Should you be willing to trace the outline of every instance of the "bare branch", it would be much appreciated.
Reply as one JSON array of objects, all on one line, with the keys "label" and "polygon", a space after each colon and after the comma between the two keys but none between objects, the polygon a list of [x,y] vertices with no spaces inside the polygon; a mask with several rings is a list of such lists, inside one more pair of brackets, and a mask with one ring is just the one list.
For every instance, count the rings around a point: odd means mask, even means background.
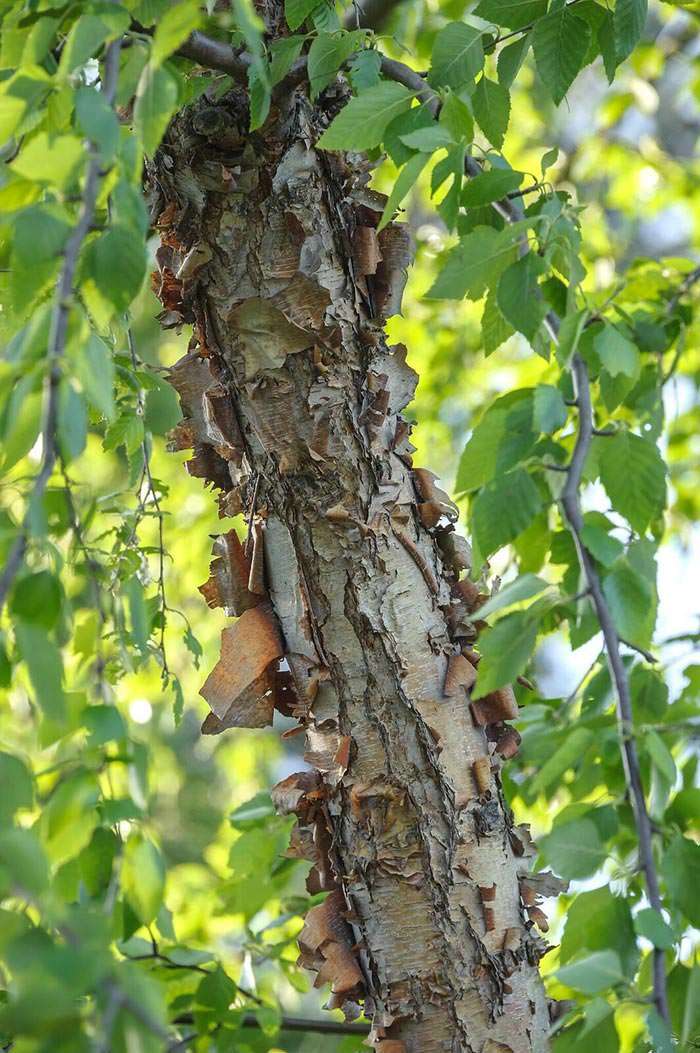
[{"label": "bare branch", "polygon": [[[607,660],[617,696],[618,731],[626,781],[632,804],[639,843],[639,860],[644,874],[649,902],[655,910],[662,911],[662,902],[652,843],[652,827],[646,803],[633,727],[633,714],[628,676],[620,654],[620,641],[595,564],[582,539],[584,523],[579,496],[584,467],[593,436],[593,415],[587,366],[582,357],[575,352],[572,362],[575,386],[579,409],[578,432],[566,483],[561,498],[564,514],[572,534],[604,639]],[[653,948],[653,980],[654,1000],[659,1013],[666,1022],[670,1019],[666,986],[665,953],[661,948]]]},{"label": "bare branch", "polygon": [[[42,499],[57,460],[57,424],[59,388],[61,376],[61,363],[64,356],[75,274],[81,247],[92,227],[98,194],[102,180],[102,164],[98,149],[94,143],[90,146],[90,157],[86,174],[81,206],[76,225],[65,246],[63,262],[56,290],[50,324],[47,357],[48,368],[45,384],[45,410],[42,431],[42,464],[34,482],[20,530],[10,550],[0,581],[0,612],[2,611],[15,578],[22,565],[27,547],[32,515],[37,503]],[[104,97],[109,106],[113,106],[117,88],[121,40],[117,39],[108,46],[105,56]]]}]

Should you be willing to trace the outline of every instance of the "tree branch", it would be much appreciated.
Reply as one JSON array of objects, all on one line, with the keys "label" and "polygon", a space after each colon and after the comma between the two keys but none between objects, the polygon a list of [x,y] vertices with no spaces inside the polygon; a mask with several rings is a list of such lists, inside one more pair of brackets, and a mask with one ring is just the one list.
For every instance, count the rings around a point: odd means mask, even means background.
[{"label": "tree branch", "polygon": [[[34,508],[43,497],[57,460],[57,424],[59,388],[61,377],[61,363],[64,356],[75,274],[81,247],[93,224],[97,199],[102,179],[102,163],[96,144],[90,143],[90,153],[78,221],[66,244],[51,316],[47,354],[48,369],[45,382],[45,411],[42,432],[42,464],[34,482],[20,530],[9,552],[0,580],[0,613],[4,608],[8,594],[24,560]],[[108,46],[105,55],[104,99],[109,106],[113,106],[117,88],[121,40],[117,39]]]},{"label": "tree branch", "polygon": [[[620,652],[620,641],[595,564],[582,539],[584,523],[579,496],[584,467],[593,436],[593,414],[587,366],[577,351],[573,357],[572,366],[579,413],[577,437],[561,501],[564,513],[575,543],[579,559],[604,638],[607,660],[617,696],[617,716],[623,767],[632,804],[639,843],[639,860],[645,879],[649,903],[657,912],[662,910],[662,902],[653,851],[651,822],[647,809],[633,727],[633,715],[629,682]],[[653,982],[654,1000],[660,1016],[668,1022],[669,1018],[664,951],[655,947],[653,953]]]}]

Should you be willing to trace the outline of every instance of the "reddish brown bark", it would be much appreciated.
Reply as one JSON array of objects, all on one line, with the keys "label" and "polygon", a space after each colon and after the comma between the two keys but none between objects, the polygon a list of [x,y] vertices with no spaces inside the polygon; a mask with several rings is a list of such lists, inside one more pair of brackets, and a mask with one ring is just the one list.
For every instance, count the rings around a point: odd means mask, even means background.
[{"label": "reddish brown bark", "polygon": [[310,912],[301,937],[302,959],[332,986],[331,1002],[352,1015],[359,1003],[373,1022],[376,1048],[385,1052],[540,1053],[547,1049],[548,1013],[536,965],[545,948],[531,921],[537,917],[537,882],[520,898],[532,851],[526,829],[515,827],[500,786],[499,765],[517,747],[517,733],[503,722],[517,712],[511,691],[472,703],[475,594],[466,577],[468,546],[452,529],[456,511],[428,472],[412,468],[410,428],[401,416],[417,382],[401,347],[388,348],[380,323],[399,306],[407,258],[406,231],[397,225],[375,232],[384,201],[369,189],[363,160],[319,153],[312,148],[325,116],[311,108],[301,90],[276,106],[263,130],[249,135],[244,97],[232,92],[213,106],[202,101],[175,119],[152,170],[154,212],[162,237],[157,282],[166,324],[195,323],[190,353],[172,371],[186,417],[174,436],[175,445],[195,447],[189,470],[217,487],[222,516],[246,513],[250,532],[244,550],[230,531],[216,543],[211,578],[202,589],[208,602],[241,617],[225,637],[221,662],[202,689],[213,708],[204,731],[270,722],[273,706],[298,718],[306,729],[309,771],[291,777],[273,791],[279,808],[299,816],[289,852],[312,860],[311,888],[331,891],[324,904]]}]

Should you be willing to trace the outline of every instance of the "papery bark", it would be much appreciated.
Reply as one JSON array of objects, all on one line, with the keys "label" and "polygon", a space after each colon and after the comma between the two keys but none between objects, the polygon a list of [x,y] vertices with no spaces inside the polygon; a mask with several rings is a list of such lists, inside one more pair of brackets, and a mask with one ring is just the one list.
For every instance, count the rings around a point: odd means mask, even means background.
[{"label": "papery bark", "polygon": [[[275,104],[264,129],[248,134],[244,94],[231,92],[214,104],[202,100],[175,119],[150,172],[154,216],[162,238],[156,282],[166,325],[195,324],[190,351],[171,373],[186,415],[172,439],[176,447],[194,446],[189,470],[218,488],[222,516],[246,513],[250,533],[244,549],[227,533],[217,542],[205,598],[250,625],[265,624],[264,643],[237,668],[234,644],[247,651],[245,631],[238,629],[204,691],[216,707],[204,730],[216,732],[232,724],[269,722],[272,706],[298,717],[306,729],[308,770],[274,789],[279,809],[299,816],[289,854],[313,859],[311,888],[331,891],[326,903],[310,912],[300,940],[303,961],[331,984],[331,1002],[352,1015],[359,1003],[373,1022],[376,1049],[413,1053],[541,1053],[548,1048],[548,1012],[536,964],[546,948],[532,926],[537,886],[527,877],[533,849],[526,830],[515,826],[499,785],[500,759],[517,749],[517,733],[502,722],[516,713],[512,691],[470,705],[476,632],[470,617],[475,591],[462,577],[469,551],[453,529],[454,508],[428,472],[413,469],[408,425],[401,415],[417,383],[402,347],[387,347],[381,321],[399,306],[408,258],[406,229],[393,224],[377,234],[384,198],[369,189],[363,158],[319,153],[312,147],[327,117],[299,92]],[[327,92],[326,110],[342,103]],[[529,879],[524,903],[519,880]],[[283,647],[287,673],[276,658]]]}]

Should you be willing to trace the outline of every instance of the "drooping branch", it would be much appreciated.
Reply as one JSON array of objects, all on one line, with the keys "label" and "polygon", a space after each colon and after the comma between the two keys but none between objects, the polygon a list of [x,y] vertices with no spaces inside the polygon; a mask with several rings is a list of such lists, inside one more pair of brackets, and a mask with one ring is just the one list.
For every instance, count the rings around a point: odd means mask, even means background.
[{"label": "drooping branch", "polygon": [[[101,158],[96,144],[91,143],[80,211],[76,225],[65,246],[62,265],[56,289],[50,323],[47,356],[47,371],[45,383],[44,418],[42,430],[42,460],[40,470],[34,481],[24,517],[17,536],[9,552],[3,573],[0,577],[0,613],[4,608],[8,594],[23,562],[27,547],[33,510],[43,497],[57,461],[58,454],[57,427],[59,391],[76,271],[81,248],[92,226],[99,192],[103,176]],[[117,39],[108,46],[105,54],[103,92],[107,105],[113,106],[117,88],[121,40]]]},{"label": "drooping branch", "polygon": [[[646,803],[634,733],[634,722],[629,682],[620,651],[620,639],[594,562],[583,541],[584,523],[579,494],[585,464],[594,432],[593,412],[587,366],[580,354],[575,352],[572,363],[578,409],[578,432],[561,500],[565,516],[576,546],[579,560],[603,636],[608,664],[616,692],[619,735],[624,771],[633,809],[639,842],[639,860],[645,879],[649,903],[656,911],[661,912],[663,906],[653,852],[651,823]],[[669,1022],[664,949],[653,947],[653,982],[654,1000],[661,1018]]]}]

